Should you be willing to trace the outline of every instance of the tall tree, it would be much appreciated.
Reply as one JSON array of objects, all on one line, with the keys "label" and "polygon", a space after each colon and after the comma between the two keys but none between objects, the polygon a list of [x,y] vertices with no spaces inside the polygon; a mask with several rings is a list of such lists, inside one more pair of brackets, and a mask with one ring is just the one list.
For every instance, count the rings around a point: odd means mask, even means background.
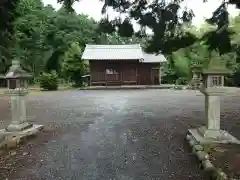
[{"label": "tall tree", "polygon": [[72,82],[74,86],[79,87],[83,85],[83,80],[82,76],[86,73],[87,68],[87,64],[81,59],[82,53],[82,51],[78,43],[72,43],[69,49],[65,52],[62,63],[62,72],[65,78],[71,82]]},{"label": "tall tree", "polygon": [[15,30],[14,35],[15,43],[12,49],[12,56],[20,59],[23,67],[32,72],[37,76],[44,70],[50,72],[53,70],[60,71],[60,66],[62,57],[72,43],[78,42],[81,47],[84,47],[86,43],[94,42],[97,37],[96,31],[97,23],[92,19],[85,15],[79,15],[75,13],[67,13],[64,7],[56,12],[53,7],[49,6],[44,7],[44,6],[41,0],[21,0],[17,7],[17,12],[19,16],[14,23]]},{"label": "tall tree", "polygon": [[46,14],[44,6],[41,0],[20,0],[17,9],[19,16],[14,23],[15,27],[15,34],[14,32],[15,43],[12,49],[13,56],[21,60],[21,64],[28,70],[34,73],[35,75],[39,73],[42,68],[44,64],[42,55],[43,56],[45,48],[44,39],[44,32],[46,29],[47,20],[49,14]]},{"label": "tall tree", "polygon": [[50,71],[54,69],[54,70],[59,71],[60,66],[61,62],[58,62],[72,43],[77,42],[79,43],[80,47],[84,47],[86,43],[93,43],[97,36],[96,32],[97,24],[93,19],[89,19],[88,16],[82,14],[78,15],[75,13],[70,13],[70,14],[65,11],[65,9],[60,9],[59,11],[55,13],[53,17],[49,19],[48,29],[46,31],[46,44],[50,45],[52,48],[52,54],[49,59],[47,65],[47,70]]},{"label": "tall tree", "polygon": [[1,19],[0,26],[0,67],[0,73],[4,73],[6,70],[9,64],[9,61],[8,61],[11,57],[10,52],[9,54],[8,48],[12,46],[13,44],[12,33],[13,35],[14,29],[13,24],[15,20],[18,15],[16,9],[19,2],[19,0],[10,0],[12,1],[7,0],[4,0],[0,1],[0,15]]}]

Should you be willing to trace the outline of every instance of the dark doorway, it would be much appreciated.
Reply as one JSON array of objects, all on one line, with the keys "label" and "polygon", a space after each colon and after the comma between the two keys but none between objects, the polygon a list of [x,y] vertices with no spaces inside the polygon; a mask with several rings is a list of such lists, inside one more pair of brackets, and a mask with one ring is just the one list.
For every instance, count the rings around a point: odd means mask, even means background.
[{"label": "dark doorway", "polygon": [[151,70],[151,77],[152,85],[158,85],[159,83],[159,69],[158,69],[155,68]]}]

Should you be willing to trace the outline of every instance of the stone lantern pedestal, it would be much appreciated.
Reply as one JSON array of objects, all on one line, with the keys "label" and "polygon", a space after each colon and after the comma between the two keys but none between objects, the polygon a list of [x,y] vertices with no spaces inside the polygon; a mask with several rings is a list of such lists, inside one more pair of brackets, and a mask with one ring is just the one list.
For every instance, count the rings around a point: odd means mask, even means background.
[{"label": "stone lantern pedestal", "polygon": [[24,130],[32,127],[34,125],[32,124],[27,122],[27,116],[26,111],[25,98],[28,93],[29,92],[25,89],[21,89],[20,88],[16,89],[5,91],[5,94],[10,96],[11,98],[11,106],[12,122],[6,129],[6,131],[11,132],[23,131]]},{"label": "stone lantern pedestal", "polygon": [[220,97],[226,94],[228,89],[224,87],[224,75],[228,73],[228,72],[224,66],[219,66],[219,64],[214,63],[214,60],[211,60],[207,69],[204,70],[202,74],[203,76],[203,82],[200,86],[200,91],[204,94],[205,98],[205,118],[207,122],[205,126],[199,128],[193,129],[189,129],[189,134],[191,134],[195,139],[197,141],[202,144],[209,143],[235,143],[240,144],[240,141],[226,131],[220,129]]},{"label": "stone lantern pedestal", "polygon": [[11,109],[12,121],[10,125],[3,130],[0,131],[0,133],[11,134],[11,133],[18,134],[33,134],[38,132],[38,131],[43,129],[43,125],[35,125],[28,122],[27,121],[27,117],[25,100],[26,96],[28,93],[27,84],[28,86],[28,80],[31,76],[21,68],[19,62],[17,61],[13,61],[11,66],[8,72],[5,77],[7,81],[8,88],[5,92],[6,95],[10,96],[11,100]]}]

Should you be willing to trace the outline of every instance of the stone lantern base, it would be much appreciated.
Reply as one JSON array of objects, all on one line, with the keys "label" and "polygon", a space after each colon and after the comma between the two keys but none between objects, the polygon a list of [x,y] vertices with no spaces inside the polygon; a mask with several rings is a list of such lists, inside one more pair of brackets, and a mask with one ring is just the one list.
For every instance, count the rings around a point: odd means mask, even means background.
[{"label": "stone lantern base", "polygon": [[0,137],[2,136],[6,136],[10,135],[16,137],[20,137],[22,138],[38,134],[38,133],[44,129],[44,125],[29,124],[25,124],[21,126],[13,126],[12,124],[7,127],[7,128],[0,130]]},{"label": "stone lantern base", "polygon": [[24,131],[25,130],[33,127],[33,124],[32,124],[25,122],[26,123],[18,124],[11,124],[6,128],[5,129],[6,131],[11,132],[15,132]]},{"label": "stone lantern base", "polygon": [[194,137],[195,140],[201,144],[221,143],[227,144],[228,143],[240,144],[240,141],[236,138],[226,131],[222,130],[214,130],[208,129],[204,126],[202,126],[202,127],[188,130],[188,134],[189,134]]},{"label": "stone lantern base", "polygon": [[45,127],[42,125],[37,125],[27,122],[27,116],[26,111],[25,98],[28,93],[28,90],[24,88],[16,88],[14,89],[9,89],[5,91],[5,95],[10,96],[11,102],[12,119],[12,123],[7,127],[4,129],[0,130],[0,135],[3,134],[10,134],[16,136],[20,135],[22,137],[35,134],[42,130]]}]

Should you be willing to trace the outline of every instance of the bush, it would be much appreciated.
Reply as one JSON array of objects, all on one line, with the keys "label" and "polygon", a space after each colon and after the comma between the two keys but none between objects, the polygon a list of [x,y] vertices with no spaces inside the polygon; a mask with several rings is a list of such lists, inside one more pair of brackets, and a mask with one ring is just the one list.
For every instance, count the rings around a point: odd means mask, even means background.
[{"label": "bush", "polygon": [[58,88],[58,76],[56,72],[57,71],[53,71],[49,73],[43,72],[42,74],[39,78],[40,88],[42,88],[44,90],[49,90],[47,91],[53,90],[57,90]]},{"label": "bush", "polygon": [[184,77],[180,77],[176,80],[175,84],[180,85],[184,85],[188,84],[188,80]]}]

